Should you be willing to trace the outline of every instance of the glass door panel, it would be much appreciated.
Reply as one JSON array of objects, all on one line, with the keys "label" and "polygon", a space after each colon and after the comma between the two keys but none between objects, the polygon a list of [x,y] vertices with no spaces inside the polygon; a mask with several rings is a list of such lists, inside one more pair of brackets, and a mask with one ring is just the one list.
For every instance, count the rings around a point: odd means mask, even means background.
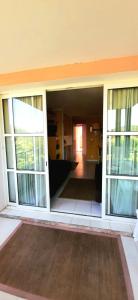
[{"label": "glass door panel", "polygon": [[107,193],[108,205],[107,214],[114,215],[124,216],[131,217],[136,217],[136,210],[138,207],[138,182],[137,180],[133,180],[113,179],[107,179]]},{"label": "glass door panel", "polygon": [[19,204],[22,205],[26,205],[40,207],[46,207],[46,188],[45,177],[44,175],[26,174],[17,174],[18,190],[18,194]]},{"label": "glass door panel", "polygon": [[45,169],[45,164],[44,145],[44,138],[42,137],[36,137],[32,136],[34,137],[17,137],[15,138],[16,154],[16,161],[17,169],[20,170],[27,170],[40,171],[44,171]]},{"label": "glass door panel", "polygon": [[138,136],[123,136],[119,135],[121,136],[108,136],[107,141],[107,174],[110,175],[123,175],[134,176],[138,176]]},{"label": "glass door panel", "polygon": [[119,89],[109,90],[108,93],[108,97],[107,110],[108,118],[107,122],[108,126],[108,131],[119,132],[137,131],[138,133],[138,124],[137,120],[138,116],[138,88],[136,87],[134,88]]},{"label": "glass door panel", "polygon": [[[45,162],[47,157],[45,147],[46,134],[46,130],[44,127],[44,123],[46,124],[46,120],[44,121],[44,109],[43,102],[44,100],[42,95],[38,95],[40,96],[19,97],[7,99],[3,99],[3,110],[4,122],[5,138],[5,142],[7,165],[7,172],[9,195],[9,202],[15,202],[21,205],[33,206],[38,207],[47,207],[47,202],[48,188],[46,182],[47,175],[48,169],[47,171]],[[8,172],[9,168],[13,170],[13,172]]]},{"label": "glass door panel", "polygon": [[107,145],[106,158],[106,183],[107,181],[106,188],[106,213],[109,215],[115,215],[127,217],[136,217],[136,210],[138,207],[138,86],[133,88],[128,88],[116,89],[108,90],[107,105],[107,130],[106,134],[107,138],[106,145]]}]

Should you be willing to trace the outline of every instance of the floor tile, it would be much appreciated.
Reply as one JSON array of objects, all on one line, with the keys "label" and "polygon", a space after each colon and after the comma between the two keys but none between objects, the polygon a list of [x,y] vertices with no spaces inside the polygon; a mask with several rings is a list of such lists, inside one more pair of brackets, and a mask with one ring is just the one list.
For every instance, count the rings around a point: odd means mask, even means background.
[{"label": "floor tile", "polygon": [[80,217],[72,217],[71,224],[73,224],[85,226],[90,226],[90,221],[91,220],[85,219],[82,217],[78,218]]},{"label": "floor tile", "polygon": [[0,218],[0,245],[2,245],[2,244],[10,235],[19,225],[21,222],[22,221],[13,219],[5,218]]},{"label": "floor tile", "polygon": [[129,224],[119,223],[110,221],[110,228],[111,230],[122,231],[132,233],[132,230]]},{"label": "floor tile", "polygon": [[11,295],[7,293],[5,293],[0,291],[0,300],[19,300],[24,299],[24,298],[13,296],[15,295]]},{"label": "floor tile", "polygon": [[138,252],[137,250],[138,242],[134,242],[133,238],[127,237],[121,237],[124,249],[124,250],[126,257],[128,267],[131,280],[133,290],[134,294],[134,299],[137,300],[138,298]]},{"label": "floor tile", "polygon": [[109,229],[110,228],[109,223],[108,221],[96,220],[91,219],[90,224],[91,227],[94,227],[104,229]]},{"label": "floor tile", "polygon": [[76,214],[89,215],[91,215],[91,201],[76,200],[78,201],[76,201],[75,212]]},{"label": "floor tile", "polygon": [[95,201],[92,201],[92,205],[91,212],[92,216],[96,216],[101,217],[101,204],[99,203],[95,203]]},{"label": "floor tile", "polygon": [[54,211],[66,212],[70,212],[70,213],[75,211],[76,200],[67,199],[61,198],[56,199],[56,203],[55,201],[54,203],[51,210]]},{"label": "floor tile", "polygon": [[71,224],[72,216],[68,216],[70,215],[66,216],[63,216],[59,214],[56,215],[52,214],[51,215],[51,221],[53,221],[62,223]]}]

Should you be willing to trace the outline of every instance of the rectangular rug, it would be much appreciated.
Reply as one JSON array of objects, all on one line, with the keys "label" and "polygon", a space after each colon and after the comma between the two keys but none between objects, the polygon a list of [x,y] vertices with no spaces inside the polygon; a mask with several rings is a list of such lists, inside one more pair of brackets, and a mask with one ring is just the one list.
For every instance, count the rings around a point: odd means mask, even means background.
[{"label": "rectangular rug", "polygon": [[41,225],[27,224],[23,223],[20,227],[7,243],[0,251],[0,289],[28,299],[71,300],[129,300],[133,298],[129,276],[121,242],[119,236],[115,236],[92,232],[85,230],[87,232],[80,232],[75,229],[58,229],[54,227],[50,227]]},{"label": "rectangular rug", "polygon": [[95,180],[91,179],[87,179],[81,178],[83,179],[77,178],[70,178],[61,194],[58,196],[61,198],[65,198],[83,200],[90,201],[95,200],[93,201],[101,202],[101,192],[97,190]]}]

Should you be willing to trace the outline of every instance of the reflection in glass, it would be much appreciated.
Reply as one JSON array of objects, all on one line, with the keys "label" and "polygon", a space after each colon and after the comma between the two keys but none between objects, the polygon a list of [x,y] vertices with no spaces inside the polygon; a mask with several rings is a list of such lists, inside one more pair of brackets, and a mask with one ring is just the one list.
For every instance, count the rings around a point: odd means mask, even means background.
[{"label": "reflection in glass", "polygon": [[46,195],[45,176],[43,175],[25,174],[17,174],[18,186],[18,194],[19,204],[24,205],[33,206],[46,207]]},{"label": "reflection in glass", "polygon": [[15,185],[15,181],[14,174],[13,172],[9,172],[7,173],[8,177],[8,183],[9,197],[9,201],[14,203],[16,202],[16,198]]},{"label": "reflection in glass", "polygon": [[117,89],[108,91],[108,99],[107,103],[108,111],[108,131],[114,131],[118,132],[123,131],[138,131],[138,89],[137,87],[135,88]]},{"label": "reflection in glass", "polygon": [[10,99],[4,99],[2,103],[3,103],[3,110],[4,126],[4,132],[7,134],[11,134],[12,130],[12,100]]},{"label": "reflection in glass", "polygon": [[43,133],[43,111],[42,96],[35,96],[33,97],[27,97],[17,98],[13,98],[13,104],[14,122],[14,127],[15,133]]},{"label": "reflection in glass", "polygon": [[16,147],[16,157],[17,169],[20,170],[29,170],[40,171],[44,171],[45,166],[44,151],[44,142],[43,137],[16,137],[15,141]]},{"label": "reflection in glass", "polygon": [[108,201],[107,206],[107,214],[124,216],[129,217],[136,217],[136,209],[138,209],[138,181],[133,180],[113,179],[107,179],[107,197]]},{"label": "reflection in glass", "polygon": [[11,137],[7,137],[5,138],[6,150],[7,165],[8,170],[9,169],[13,169],[14,168],[13,153],[13,144],[12,139]]},{"label": "reflection in glass", "polygon": [[138,136],[109,136],[107,142],[107,174],[110,175],[122,175],[137,176],[138,174]]}]

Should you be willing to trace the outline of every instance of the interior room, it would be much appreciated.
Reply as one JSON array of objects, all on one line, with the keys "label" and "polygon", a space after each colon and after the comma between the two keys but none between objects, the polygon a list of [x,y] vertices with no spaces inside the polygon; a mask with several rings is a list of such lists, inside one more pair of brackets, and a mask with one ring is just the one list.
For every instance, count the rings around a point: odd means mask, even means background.
[{"label": "interior room", "polygon": [[103,112],[103,87],[96,87],[94,88],[73,89],[58,91],[47,92],[47,109],[48,131],[49,170],[51,204],[51,211],[62,212],[81,215],[101,217],[101,211],[102,199],[101,195],[102,189],[102,134]]}]

